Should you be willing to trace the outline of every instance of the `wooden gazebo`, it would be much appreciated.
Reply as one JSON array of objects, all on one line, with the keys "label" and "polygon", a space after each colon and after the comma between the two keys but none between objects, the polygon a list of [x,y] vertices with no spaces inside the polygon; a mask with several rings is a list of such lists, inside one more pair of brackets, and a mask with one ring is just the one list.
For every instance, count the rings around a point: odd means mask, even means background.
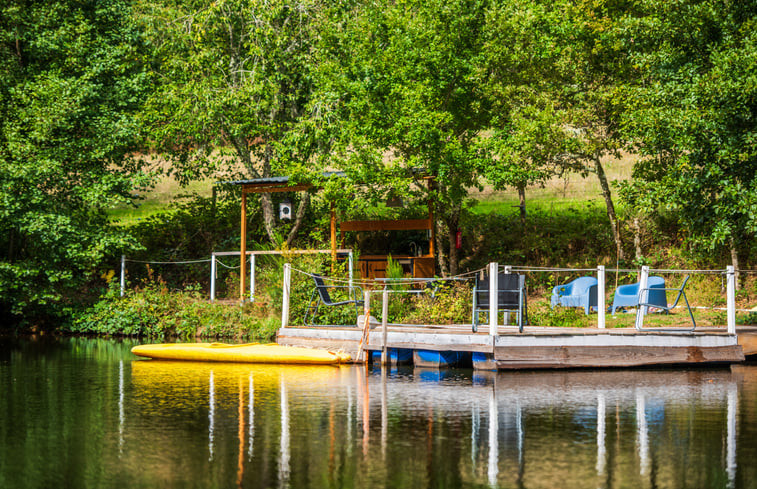
[{"label": "wooden gazebo", "polygon": [[[429,252],[423,256],[405,255],[393,255],[392,259],[398,262],[415,278],[433,278],[435,269],[434,253],[435,231],[433,209],[433,201],[428,201],[428,217],[424,219],[372,220],[358,220],[337,222],[336,212],[332,202],[330,214],[330,243],[332,260],[337,261],[337,227],[339,227],[340,239],[343,245],[345,232],[402,231],[424,230],[429,232]],[[222,182],[221,183],[241,186],[242,193],[241,206],[240,284],[240,299],[244,299],[246,286],[247,224],[247,194],[290,192],[304,191],[313,188],[313,184],[305,183],[290,184],[288,176]],[[363,279],[385,278],[388,254],[359,256],[358,263]],[[343,172],[325,172],[324,177],[345,177]],[[432,177],[425,177],[430,182]]]}]

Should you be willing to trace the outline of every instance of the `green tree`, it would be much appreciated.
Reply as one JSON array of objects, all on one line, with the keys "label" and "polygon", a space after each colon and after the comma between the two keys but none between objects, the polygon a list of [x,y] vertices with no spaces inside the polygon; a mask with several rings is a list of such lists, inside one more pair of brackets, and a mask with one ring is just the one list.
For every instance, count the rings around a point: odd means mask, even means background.
[{"label": "green tree", "polygon": [[691,244],[709,257],[721,250],[730,250],[732,263],[738,269],[739,255],[747,257],[757,231],[757,33],[757,5],[753,2],[729,2],[705,0],[669,3],[658,1],[641,2],[638,12],[627,16],[619,27],[631,52],[636,70],[640,73],[639,82],[630,87],[627,94],[632,109],[626,119],[626,125],[637,141],[637,151],[646,158],[634,169],[634,180],[624,188],[624,196],[634,206],[646,212],[674,212],[687,232]]},{"label": "green tree", "polygon": [[[232,175],[256,178],[287,175],[303,178],[323,166],[317,159],[326,152],[326,145],[314,121],[319,111],[310,105],[313,88],[313,46],[322,4],[320,0],[311,0],[258,2],[253,0],[140,1],[140,17],[155,47],[155,71],[159,86],[149,103],[146,118],[151,123],[154,148],[170,156],[173,172],[183,181],[203,175],[213,175],[218,168]],[[264,223],[270,241],[278,246],[282,230],[276,222],[271,194],[261,194]],[[290,245],[300,227],[310,199],[305,191],[300,196],[294,224],[289,230],[285,244]]]},{"label": "green tree", "polygon": [[338,112],[345,169],[364,181],[392,183],[397,175],[419,168],[435,179],[431,186],[418,186],[424,197],[420,201],[432,200],[436,208],[435,216],[442,224],[443,232],[437,234],[440,265],[443,273],[457,274],[459,265],[455,239],[464,202],[469,188],[477,185],[478,154],[475,139],[488,115],[475,66],[481,45],[479,41],[484,24],[486,2],[482,1],[435,1],[371,2],[357,6],[348,14],[343,13],[332,25],[333,35],[324,39],[324,63],[320,76],[322,97]]},{"label": "green tree", "polygon": [[139,129],[134,116],[149,84],[140,66],[142,42],[138,32],[130,22],[130,4],[122,0],[82,1],[54,1],[9,0],[0,5],[0,307],[15,315],[26,315],[30,321],[62,312],[71,296],[100,271],[104,259],[135,245],[122,230],[109,225],[103,209],[117,203],[130,202],[134,185],[144,183],[137,161],[128,157]]}]

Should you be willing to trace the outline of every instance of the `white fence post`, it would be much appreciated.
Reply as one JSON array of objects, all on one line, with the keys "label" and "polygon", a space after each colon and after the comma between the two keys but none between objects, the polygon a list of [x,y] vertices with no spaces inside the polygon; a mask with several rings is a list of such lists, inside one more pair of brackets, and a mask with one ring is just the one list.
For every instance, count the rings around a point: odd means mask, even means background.
[{"label": "white fence post", "polygon": [[254,302],[255,290],[255,270],[256,260],[255,258],[256,256],[253,252],[250,256],[250,302]]},{"label": "white fence post", "polygon": [[211,269],[210,292],[210,300],[212,303],[215,299],[216,273],[216,260],[215,251],[211,255]]},{"label": "white fence post", "polygon": [[353,280],[353,252],[349,250],[348,257],[348,267],[349,285],[351,291],[354,285]]},{"label": "white fence post", "polygon": [[736,313],[735,296],[736,285],[735,276],[735,270],[733,266],[727,266],[727,326],[728,334],[735,335],[736,333],[736,322],[735,311]]},{"label": "white fence post", "polygon": [[120,285],[120,296],[123,297],[125,293],[125,255],[122,254],[121,259],[121,264]]},{"label": "white fence post", "polygon": [[498,305],[498,264],[492,261],[489,265],[489,281],[490,279],[489,288],[489,333],[492,337],[497,335]]},{"label": "white fence post", "polygon": [[605,267],[601,265],[597,267],[597,277],[598,281],[597,290],[598,329],[606,329],[606,314],[605,291],[606,286],[605,283]]},{"label": "white fence post", "polygon": [[281,322],[282,328],[287,328],[289,321],[290,290],[291,290],[291,264],[286,262],[284,266],[283,287],[282,321]]},{"label": "white fence post", "polygon": [[[638,302],[639,304],[648,302],[649,291],[647,290],[648,284],[649,266],[642,266],[639,287]],[[636,320],[635,325],[636,329],[642,329],[643,325],[644,317],[647,311],[647,306],[637,306]]]},{"label": "white fence post", "polygon": [[388,331],[388,303],[389,297],[388,288],[385,283],[382,295],[382,343],[381,364],[385,366],[388,362],[389,364],[387,343]]}]

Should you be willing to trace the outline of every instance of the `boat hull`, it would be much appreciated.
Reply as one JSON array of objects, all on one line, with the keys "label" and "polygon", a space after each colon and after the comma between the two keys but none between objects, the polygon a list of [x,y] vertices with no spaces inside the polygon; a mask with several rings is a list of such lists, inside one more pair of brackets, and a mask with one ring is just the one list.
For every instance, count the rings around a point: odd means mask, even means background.
[{"label": "boat hull", "polygon": [[262,363],[279,364],[298,364],[331,365],[351,362],[350,354],[339,352],[332,352],[308,348],[283,346],[275,344],[254,344],[232,345],[217,343],[178,343],[176,344],[155,344],[134,346],[131,351],[138,356],[163,360],[178,360],[212,362]]}]

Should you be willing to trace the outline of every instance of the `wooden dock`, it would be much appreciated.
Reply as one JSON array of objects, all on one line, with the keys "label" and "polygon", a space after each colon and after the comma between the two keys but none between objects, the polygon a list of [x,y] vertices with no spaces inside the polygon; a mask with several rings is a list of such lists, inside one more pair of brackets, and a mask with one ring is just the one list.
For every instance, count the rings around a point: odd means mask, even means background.
[{"label": "wooden dock", "polygon": [[[470,366],[479,370],[640,367],[648,366],[730,364],[744,361],[745,355],[757,353],[757,331],[745,331],[730,335],[725,328],[700,328],[695,331],[640,331],[633,328],[602,329],[590,328],[556,328],[528,326],[520,334],[516,327],[500,326],[497,335],[490,335],[487,331],[472,333],[469,325],[446,326],[389,326],[386,335],[386,346],[391,358],[400,358],[397,352],[411,352],[413,364],[421,367]],[[367,343],[360,345],[364,333],[360,327],[285,327],[278,331],[277,342],[283,345],[302,346],[348,351],[354,358],[369,359],[384,348],[384,335],[380,326],[370,330]]]}]

